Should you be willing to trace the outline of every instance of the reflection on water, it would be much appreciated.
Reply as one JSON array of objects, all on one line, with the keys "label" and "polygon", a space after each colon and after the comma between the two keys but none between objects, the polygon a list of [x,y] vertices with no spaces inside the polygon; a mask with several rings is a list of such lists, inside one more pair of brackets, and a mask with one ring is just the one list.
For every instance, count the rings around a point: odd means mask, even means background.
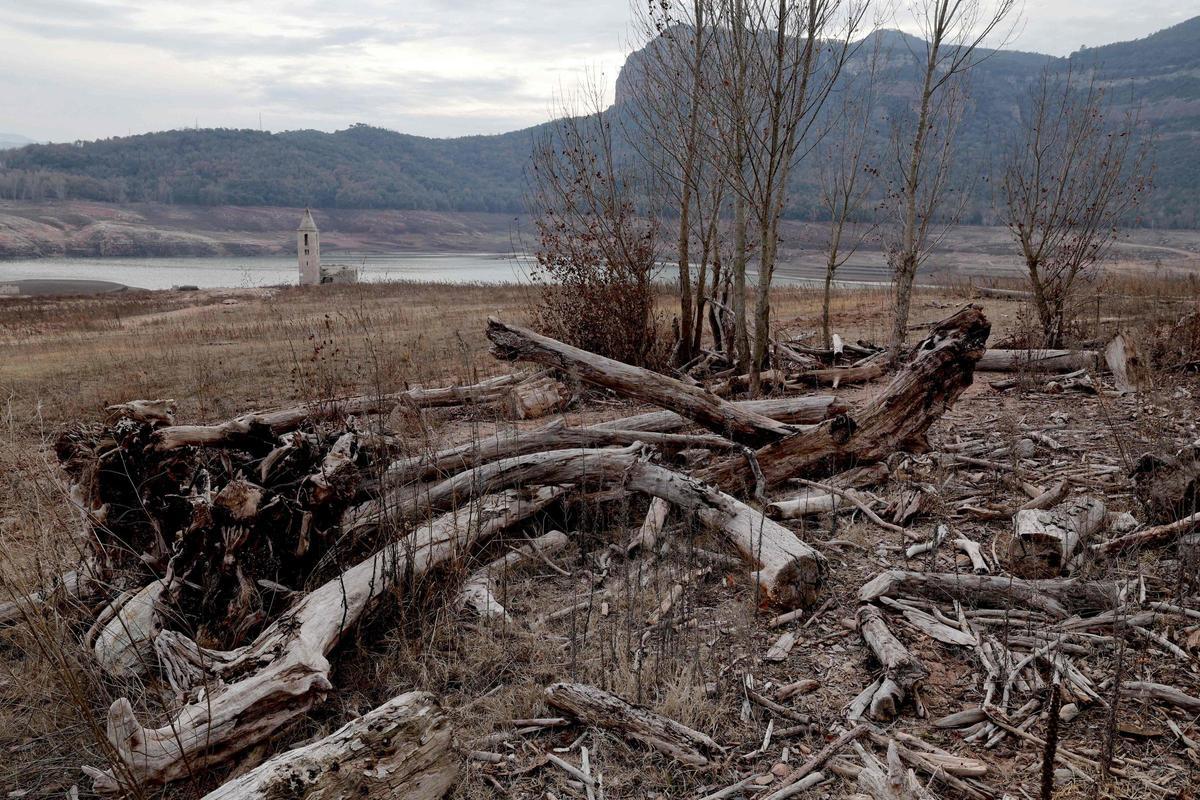
[{"label": "reflection on water", "polygon": [[[165,289],[180,285],[194,285],[202,288],[249,287],[297,283],[298,271],[295,256],[270,256],[264,257],[124,258],[52,258],[22,261],[0,261],[0,282],[28,279],[78,279],[111,281],[138,288]],[[482,282],[491,283],[527,281],[525,262],[509,254],[453,253],[358,254],[330,252],[322,255],[324,264],[346,264],[358,267],[363,281],[400,280],[464,283]]]}]

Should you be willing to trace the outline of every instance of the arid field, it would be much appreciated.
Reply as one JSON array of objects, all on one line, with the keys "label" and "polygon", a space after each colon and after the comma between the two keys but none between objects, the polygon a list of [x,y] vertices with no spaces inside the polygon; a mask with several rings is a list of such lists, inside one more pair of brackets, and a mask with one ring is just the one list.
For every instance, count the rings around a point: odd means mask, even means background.
[{"label": "arid field", "polygon": [[[1128,333],[1153,367],[1138,393],[1117,395],[1108,376],[1094,372],[1090,389],[1032,371],[976,374],[974,382],[929,431],[927,452],[894,453],[886,459],[891,475],[860,495],[891,528],[882,527],[854,507],[782,522],[829,561],[825,586],[809,611],[781,622],[723,535],[682,514],[671,515],[655,549],[626,551],[625,543],[643,522],[649,501],[631,493],[585,494],[390,594],[334,651],[327,699],[263,741],[161,788],[129,789],[131,796],[196,798],[291,746],[317,740],[405,690],[431,690],[448,713],[464,768],[453,797],[703,798],[742,781],[748,796],[768,797],[845,725],[845,708],[880,675],[880,665],[855,626],[860,588],[884,569],[972,575],[972,563],[951,543],[957,536],[975,542],[994,575],[1005,576],[1016,508],[1063,481],[1067,501],[1099,497],[1109,515],[1130,511],[1139,526],[1149,525],[1129,473],[1142,452],[1172,453],[1196,440],[1200,386],[1184,349],[1195,346],[1197,325],[1178,325],[1200,309],[1190,280],[1114,277],[1088,287],[1073,314],[1072,347],[1102,349],[1118,330]],[[529,286],[380,285],[0,299],[0,543],[0,602],[22,597],[50,583],[80,557],[77,519],[53,450],[60,430],[104,422],[108,406],[132,400],[174,399],[180,423],[218,423],[245,413],[334,398],[467,384],[535,366],[497,361],[488,352],[487,316],[526,325],[539,298]],[[898,599],[884,608],[892,631],[927,670],[918,696],[822,761],[824,781],[799,797],[852,796],[862,748],[885,760],[887,736],[908,744],[907,764],[937,797],[1037,797],[1047,736],[1046,685],[1057,682],[1077,703],[1058,728],[1057,797],[1189,797],[1200,774],[1200,574],[1182,551],[1170,546],[1086,557],[1071,571],[1075,581],[1122,584],[1112,608],[1049,613],[1043,605],[975,594]],[[80,643],[96,610],[83,599],[26,604],[0,636],[0,784],[11,798],[91,797],[81,765],[109,767],[105,716],[114,699],[130,696],[141,723],[163,724],[176,700],[160,675],[111,678]],[[546,705],[545,688],[561,680],[593,685],[699,731],[716,743],[698,767],[601,724],[583,724]],[[539,429],[561,415],[516,422],[492,403],[392,412],[379,422],[408,454],[422,455],[505,431]],[[979,304],[991,325],[989,344],[1020,351],[1032,340],[1035,319],[1021,299],[980,297],[963,287],[917,292],[911,341],[970,302]],[[454,601],[464,577],[512,544],[557,528],[569,535],[567,547],[505,574],[497,593],[512,618],[486,622]],[[833,327],[846,342],[882,342],[888,330],[888,292],[881,288],[838,292]],[[773,336],[819,347],[820,297],[813,289],[775,289]],[[576,427],[653,410],[611,393],[581,388],[561,418]],[[993,727],[973,740],[934,720],[981,706],[986,693],[1015,733],[979,713]],[[810,388],[811,394],[832,394],[855,414],[887,386],[887,377],[862,385]],[[932,619],[976,643],[965,646],[933,638],[922,625]],[[1131,684],[1173,687],[1189,699],[1170,701]],[[557,764],[579,765],[585,747],[591,784]],[[907,547],[934,539],[943,525],[939,546],[909,558]],[[802,487],[790,482],[770,490],[771,501],[795,495]],[[660,301],[665,327],[673,298]],[[1119,536],[1105,528],[1093,542]]]}]

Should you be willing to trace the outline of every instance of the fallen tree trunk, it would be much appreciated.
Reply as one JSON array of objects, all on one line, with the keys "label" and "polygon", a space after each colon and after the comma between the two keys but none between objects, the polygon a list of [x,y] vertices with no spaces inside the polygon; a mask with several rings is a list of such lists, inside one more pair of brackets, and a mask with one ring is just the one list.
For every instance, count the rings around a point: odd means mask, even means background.
[{"label": "fallen tree trunk", "polygon": [[[858,410],[827,421],[810,430],[767,445],[755,452],[765,482],[770,486],[812,471],[835,472],[840,468],[881,460],[923,436],[933,422],[952,405],[972,381],[975,363],[982,352],[991,327],[978,306],[968,306],[936,326],[928,337],[914,348],[912,359],[877,396]],[[746,488],[744,459],[732,457],[700,473],[700,477],[726,488]]]},{"label": "fallen tree trunk", "polygon": [[566,428],[559,422],[534,430],[503,431],[487,438],[443,450],[429,456],[415,456],[398,460],[389,465],[382,478],[383,488],[403,485],[412,481],[453,474],[463,470],[501,459],[557,449],[627,445],[640,442],[665,449],[702,448],[717,450],[737,449],[738,445],[725,438],[713,435],[689,435],[609,428]]},{"label": "fallen tree trunk", "polygon": [[[818,423],[846,412],[849,408],[843,401],[831,395],[807,395],[753,400],[734,401],[733,405],[751,412],[764,415],[782,423],[799,426]],[[616,429],[667,432],[679,430],[692,423],[688,418],[669,410],[662,410],[595,424],[589,427],[599,429]]]},{"label": "fallen tree trunk", "polygon": [[1157,526],[1106,541],[1095,545],[1095,550],[1106,555],[1112,555],[1136,549],[1162,547],[1175,542],[1195,530],[1200,524],[1200,511],[1174,522]]},{"label": "fallen tree trunk", "polygon": [[398,696],[320,740],[283,753],[204,796],[203,800],[278,800],[283,797],[334,800],[375,796],[392,800],[437,800],[447,795],[458,781],[462,760],[453,747],[451,723],[432,693],[410,692]]},{"label": "fallen tree trunk", "polygon": [[1052,510],[1031,509],[1019,510],[1013,519],[1014,531],[1009,550],[1009,570],[1015,574],[1027,578],[1045,578],[1058,576],[1070,568],[1070,562],[1080,547],[1106,524],[1106,510],[1103,501],[1093,497],[1084,497]]},{"label": "fallen tree trunk", "polygon": [[858,611],[857,620],[859,633],[883,668],[883,674],[869,701],[870,716],[875,720],[889,721],[895,718],[903,701],[914,693],[921,682],[929,676],[929,671],[920,660],[915,656],[892,634],[880,609],[872,605],[861,605]]},{"label": "fallen tree trunk", "polygon": [[493,342],[492,353],[498,359],[512,361],[529,361],[561,370],[585,382],[615,391],[619,394],[675,410],[716,432],[745,444],[757,445],[782,438],[795,432],[793,428],[765,416],[725,401],[710,392],[654,372],[595,354],[566,344],[526,329],[489,317],[486,336]]},{"label": "fallen tree trunk", "polygon": [[664,499],[687,513],[694,514],[701,522],[723,533],[750,565],[755,578],[769,601],[790,607],[805,606],[814,601],[823,580],[826,562],[821,554],[797,538],[793,532],[709,484],[646,461],[640,447],[617,449],[572,449],[538,453],[493,462],[455,475],[437,484],[388,492],[383,497],[349,510],[342,522],[343,533],[351,535],[397,517],[402,520],[429,508],[458,505],[472,497],[510,487],[555,484],[576,484],[588,489],[617,487]]},{"label": "fallen tree trunk", "polygon": [[108,714],[107,737],[121,763],[106,771],[84,766],[98,793],[116,793],[133,787],[160,785],[192,775],[270,737],[305,713],[331,689],[329,654],[347,631],[355,627],[377,601],[407,576],[420,577],[439,564],[458,557],[474,543],[540,511],[561,494],[561,490],[546,488],[529,497],[516,493],[487,498],[474,507],[461,509],[426,524],[400,542],[396,541],[310,593],[247,646],[233,651],[208,651],[175,631],[162,631],[155,640],[155,649],[171,686],[183,696],[193,695],[196,688],[205,689],[180,708],[166,725],[153,730],[140,725],[126,697],[113,702]]},{"label": "fallen tree trunk", "polygon": [[1089,350],[1077,351],[1056,349],[1003,350],[998,349],[988,349],[978,361],[977,369],[981,371],[1020,372],[1072,372],[1083,369],[1096,369],[1100,361],[1100,353]]},{"label": "fallen tree trunk", "polygon": [[502,399],[512,386],[520,382],[520,376],[513,374],[489,379],[473,385],[424,389],[418,388],[392,394],[366,395],[342,399],[330,399],[272,411],[247,414],[217,425],[172,425],[155,430],[153,447],[160,453],[186,446],[223,447],[238,446],[264,439],[268,440],[298,428],[310,420],[333,419],[352,415],[385,414],[402,404],[423,408],[496,401]]},{"label": "fallen tree trunk", "polygon": [[519,564],[547,554],[566,546],[569,541],[568,537],[562,531],[551,531],[541,536],[523,543],[517,548],[472,574],[464,583],[460,592],[460,602],[475,609],[481,617],[509,619],[507,611],[495,596],[492,587],[494,581]]},{"label": "fallen tree trunk", "polygon": [[1112,582],[1089,582],[1071,578],[1040,580],[1025,580],[1003,576],[887,570],[879,574],[860,589],[859,602],[872,602],[884,596],[918,595],[932,599],[952,599],[974,604],[983,601],[988,601],[1029,606],[1061,618],[1069,617],[1073,611],[1111,609],[1118,600],[1118,587]]},{"label": "fallen tree trunk", "polygon": [[549,704],[591,725],[615,732],[625,738],[634,740],[690,766],[701,767],[709,764],[708,756],[720,753],[721,747],[708,736],[652,711],[629,703],[616,695],[585,684],[557,683],[547,687],[546,696]]}]

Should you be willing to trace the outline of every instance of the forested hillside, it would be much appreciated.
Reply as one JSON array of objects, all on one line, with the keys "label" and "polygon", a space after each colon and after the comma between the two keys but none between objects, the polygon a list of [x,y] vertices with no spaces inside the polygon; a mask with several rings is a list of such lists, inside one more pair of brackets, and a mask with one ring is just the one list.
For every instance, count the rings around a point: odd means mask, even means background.
[{"label": "forested hillside", "polygon": [[[418,137],[363,125],[332,133],[308,130],[277,133],[223,129],[179,130],[71,144],[37,145],[0,153],[0,199],[23,200],[83,199],[122,203],[146,201],[198,205],[312,206],[329,209],[418,209],[436,211],[520,211],[525,188],[524,171],[539,127],[497,135],[442,139]],[[1200,21],[1199,17],[1140,40],[1082,50],[1063,60],[1036,54],[1002,51],[989,58],[972,74],[971,99],[960,138],[959,173],[968,198],[965,222],[989,222],[992,199],[989,177],[997,147],[1013,134],[1021,93],[1045,65],[1078,73],[1094,70],[1118,104],[1137,107],[1155,135],[1155,188],[1140,212],[1147,223],[1200,228]],[[911,87],[915,64],[908,51],[923,44],[893,32],[879,33],[891,55],[881,73],[881,116],[902,106]],[[811,168],[794,172],[795,189],[789,217],[816,218]],[[617,84],[617,105],[609,113],[619,118],[622,100],[636,74],[641,50],[630,55]],[[881,121],[877,135],[883,143],[888,127]]]}]

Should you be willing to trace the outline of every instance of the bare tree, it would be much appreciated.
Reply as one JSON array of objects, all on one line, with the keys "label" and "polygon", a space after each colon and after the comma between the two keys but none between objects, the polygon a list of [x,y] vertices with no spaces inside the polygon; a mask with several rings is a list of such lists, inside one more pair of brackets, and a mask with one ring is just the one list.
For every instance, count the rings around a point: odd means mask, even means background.
[{"label": "bare tree", "polygon": [[869,149],[874,138],[875,92],[876,71],[880,56],[880,40],[876,37],[866,70],[842,91],[841,103],[832,127],[821,144],[818,177],[820,201],[829,220],[825,249],[825,269],[822,314],[823,346],[829,348],[832,344],[831,321],[832,286],[836,273],[859,249],[876,228],[875,221],[864,213],[877,182],[878,169],[873,163],[878,154]]},{"label": "bare tree", "polygon": [[[648,4],[635,19],[636,30],[646,44],[639,56],[638,68],[627,83],[629,120],[636,130],[630,141],[658,177],[673,200],[677,214],[676,257],[678,271],[680,335],[676,345],[675,360],[678,365],[690,361],[698,344],[696,333],[702,329],[707,259],[711,249],[710,226],[705,224],[705,202],[714,195],[706,190],[704,165],[708,140],[700,130],[707,122],[703,97],[708,91],[712,70],[706,67],[707,54],[714,32],[707,17],[708,0],[662,0]],[[700,239],[701,252],[696,285],[693,293],[691,244],[694,237]]]},{"label": "bare tree", "polygon": [[657,333],[653,312],[654,300],[653,275],[658,259],[657,239],[658,223],[652,211],[654,203],[639,204],[648,192],[645,183],[629,164],[618,163],[615,135],[599,80],[592,79],[574,99],[563,102],[561,116],[534,146],[527,201],[538,232],[534,278],[544,285],[538,322],[553,335],[583,348],[641,366],[655,361]]},{"label": "bare tree", "polygon": [[[963,109],[966,74],[986,56],[979,49],[984,40],[996,33],[1015,8],[1016,0],[918,0],[912,12],[924,38],[924,51],[909,50],[920,72],[921,87],[912,119],[898,121],[893,135],[896,147],[894,172],[890,180],[894,223],[884,247],[894,284],[893,327],[890,344],[893,358],[897,357],[906,339],[913,283],[918,270],[941,237],[934,229],[949,188],[956,133]],[[945,215],[952,224],[956,214]]]},{"label": "bare tree", "polygon": [[[738,365],[749,369],[752,394],[759,391],[759,371],[766,358],[770,327],[770,297],[779,243],[779,224],[789,200],[789,180],[792,170],[811,150],[819,112],[853,50],[852,42],[866,14],[866,0],[733,0],[721,4],[721,16],[730,33],[716,41],[723,85],[728,89],[713,109],[714,128],[722,144],[730,187],[734,195],[734,317],[738,328]],[[752,216],[757,232],[758,280],[751,353],[744,353],[743,336],[749,325],[742,321],[745,307],[745,269],[748,246],[748,216]]]},{"label": "bare tree", "polygon": [[1002,177],[1003,213],[1024,259],[1046,347],[1059,347],[1063,344],[1065,316],[1078,280],[1086,275],[1103,259],[1118,236],[1119,224],[1134,209],[1148,184],[1148,144],[1137,137],[1139,120],[1133,111],[1114,118],[1112,106],[1092,76],[1082,86],[1069,71],[1059,75],[1046,68],[1032,88],[1024,112],[1022,132],[1006,150]]}]

